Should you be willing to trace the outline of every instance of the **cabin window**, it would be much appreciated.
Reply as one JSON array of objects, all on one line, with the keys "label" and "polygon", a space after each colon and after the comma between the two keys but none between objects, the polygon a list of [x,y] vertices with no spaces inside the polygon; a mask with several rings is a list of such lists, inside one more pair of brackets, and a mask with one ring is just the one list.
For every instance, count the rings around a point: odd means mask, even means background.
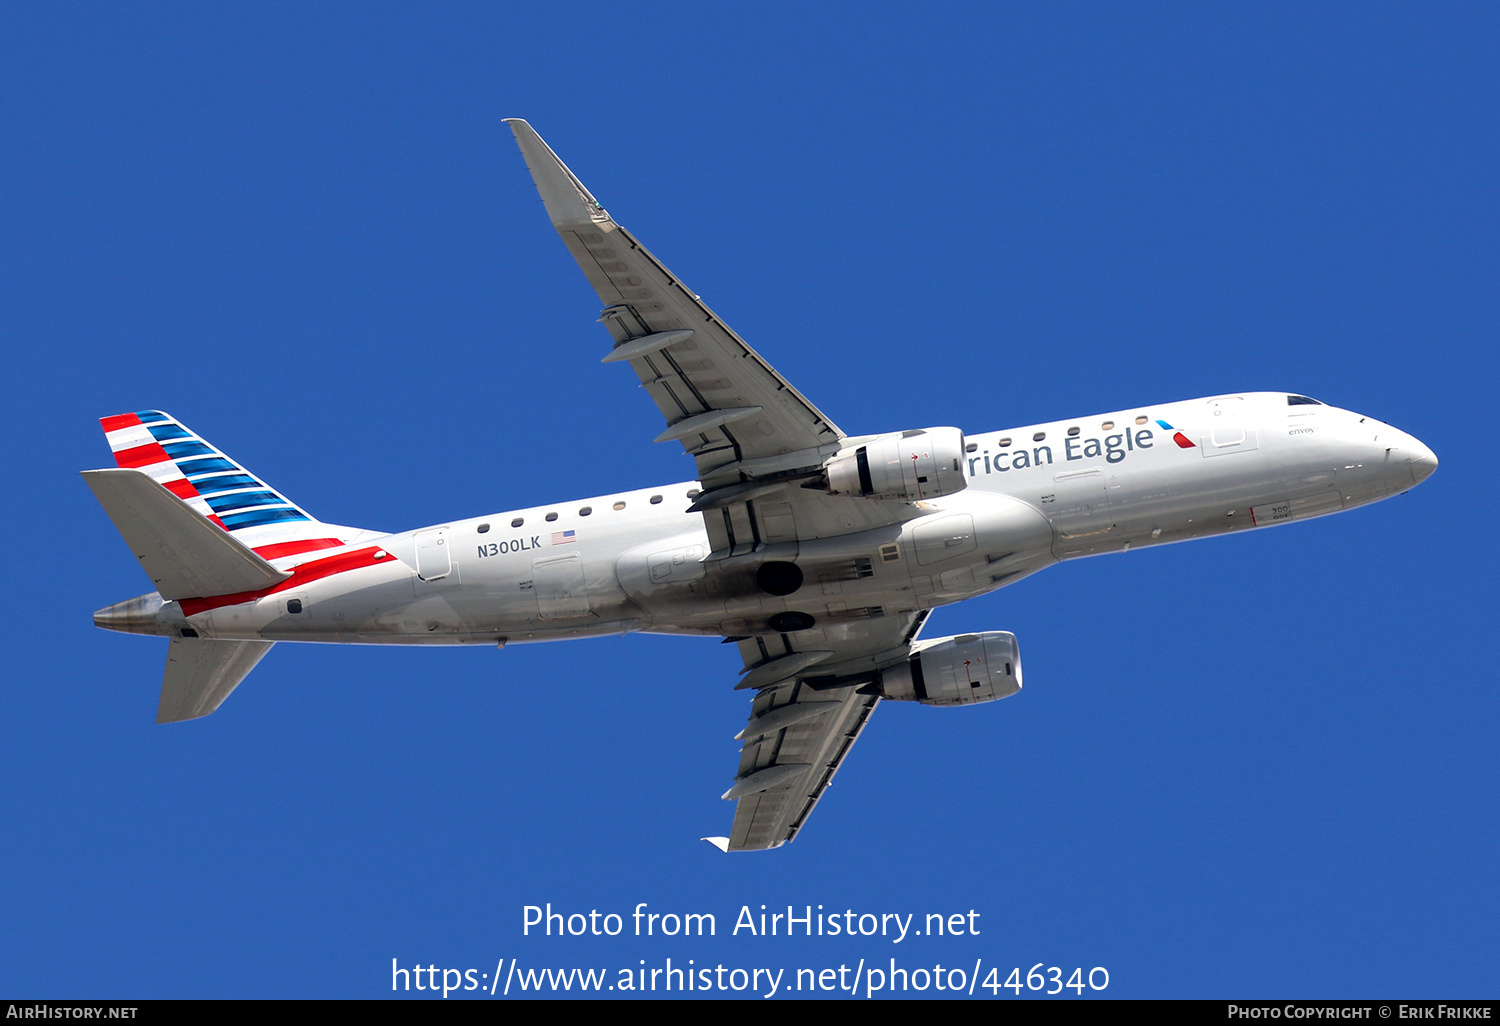
[{"label": "cabin window", "polygon": [[511,520],[511,528],[518,528],[524,525],[524,518],[518,517]]},{"label": "cabin window", "polygon": [[1012,439],[1008,437],[999,439],[998,446],[1003,447],[1009,447],[1012,443]]},{"label": "cabin window", "polygon": [[1106,431],[1112,430],[1115,425],[1113,421],[1105,420],[1101,425],[1101,430]]},{"label": "cabin window", "polygon": [[550,512],[546,514],[545,519],[546,521],[551,522],[558,520],[558,514],[555,512]]},{"label": "cabin window", "polygon": [[626,508],[626,503],[623,501],[618,501],[614,503],[612,508],[617,511],[622,510]]},{"label": "cabin window", "polygon": [[686,493],[686,497],[690,499],[696,499],[701,493],[700,489],[691,489]]},{"label": "cabin window", "polygon": [[299,599],[291,599],[287,601],[287,610],[289,614],[300,614],[303,610],[303,602]]},{"label": "cabin window", "polygon": [[579,509],[579,516],[586,516],[591,515],[592,511],[591,507],[586,506]]},{"label": "cabin window", "polygon": [[1070,437],[1077,437],[1080,433],[1080,428],[1077,426],[1068,427],[1067,434]]},{"label": "cabin window", "polygon": [[973,442],[966,443],[965,452],[972,453],[978,450],[978,444]]},{"label": "cabin window", "polygon": [[653,495],[649,500],[651,504],[660,504],[663,500],[663,496],[659,495]]},{"label": "cabin window", "polygon": [[1046,436],[1046,432],[1036,432],[1033,436],[1033,441],[1038,442],[1043,441]]},{"label": "cabin window", "polygon": [[1145,424],[1149,421],[1146,415],[1140,415],[1135,418],[1135,422],[1137,425],[1141,425]]},{"label": "cabin window", "polygon": [[477,526],[477,532],[481,534],[486,533],[490,530],[490,524],[486,523],[482,523]]}]

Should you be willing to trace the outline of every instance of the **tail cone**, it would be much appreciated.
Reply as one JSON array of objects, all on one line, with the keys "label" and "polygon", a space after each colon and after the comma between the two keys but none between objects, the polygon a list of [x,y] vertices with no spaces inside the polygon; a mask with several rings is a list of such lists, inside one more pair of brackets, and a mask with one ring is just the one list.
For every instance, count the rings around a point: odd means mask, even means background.
[{"label": "tail cone", "polygon": [[95,627],[121,632],[143,634],[157,634],[157,615],[163,604],[160,594],[156,591],[100,609],[93,614]]}]

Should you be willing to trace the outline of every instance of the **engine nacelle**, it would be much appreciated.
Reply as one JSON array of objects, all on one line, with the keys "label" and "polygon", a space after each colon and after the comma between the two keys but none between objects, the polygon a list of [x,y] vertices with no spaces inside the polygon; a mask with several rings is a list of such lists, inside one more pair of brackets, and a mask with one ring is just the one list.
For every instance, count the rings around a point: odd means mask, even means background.
[{"label": "engine nacelle", "polygon": [[909,660],[882,672],[881,691],[884,698],[917,702],[937,706],[977,704],[1008,697],[1022,689],[1022,673],[1017,640],[1010,632],[984,632],[918,642]]},{"label": "engine nacelle", "polygon": [[879,437],[851,451],[840,452],[825,465],[824,472],[827,490],[830,494],[913,501],[947,495],[963,490],[968,485],[963,470],[965,443],[963,432],[953,426],[908,431]]}]

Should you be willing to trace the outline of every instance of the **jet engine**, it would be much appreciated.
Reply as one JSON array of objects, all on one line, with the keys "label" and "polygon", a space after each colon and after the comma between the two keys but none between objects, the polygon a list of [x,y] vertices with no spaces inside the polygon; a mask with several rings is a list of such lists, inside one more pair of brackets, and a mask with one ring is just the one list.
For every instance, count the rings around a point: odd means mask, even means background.
[{"label": "jet engine", "polygon": [[1022,689],[1022,674],[1017,641],[1013,634],[1006,632],[987,632],[935,639],[917,643],[909,660],[883,671],[879,692],[888,699],[942,706],[977,704],[1008,697]]},{"label": "jet engine", "polygon": [[952,494],[965,488],[968,482],[962,470],[966,441],[960,429],[951,426],[907,431],[880,436],[852,450],[841,451],[825,464],[821,483],[830,494],[913,501]]}]

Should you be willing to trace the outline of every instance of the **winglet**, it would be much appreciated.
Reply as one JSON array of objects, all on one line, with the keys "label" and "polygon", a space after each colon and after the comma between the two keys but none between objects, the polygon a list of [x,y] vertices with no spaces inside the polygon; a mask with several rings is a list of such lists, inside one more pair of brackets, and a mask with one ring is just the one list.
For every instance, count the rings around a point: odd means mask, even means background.
[{"label": "winglet", "polygon": [[525,120],[516,118],[504,119],[512,130],[553,224],[557,228],[587,226],[610,221],[609,216],[598,202]]},{"label": "winglet", "polygon": [[699,840],[708,842],[721,852],[726,853],[729,845],[729,838],[721,836],[713,836],[711,837],[704,837]]}]

